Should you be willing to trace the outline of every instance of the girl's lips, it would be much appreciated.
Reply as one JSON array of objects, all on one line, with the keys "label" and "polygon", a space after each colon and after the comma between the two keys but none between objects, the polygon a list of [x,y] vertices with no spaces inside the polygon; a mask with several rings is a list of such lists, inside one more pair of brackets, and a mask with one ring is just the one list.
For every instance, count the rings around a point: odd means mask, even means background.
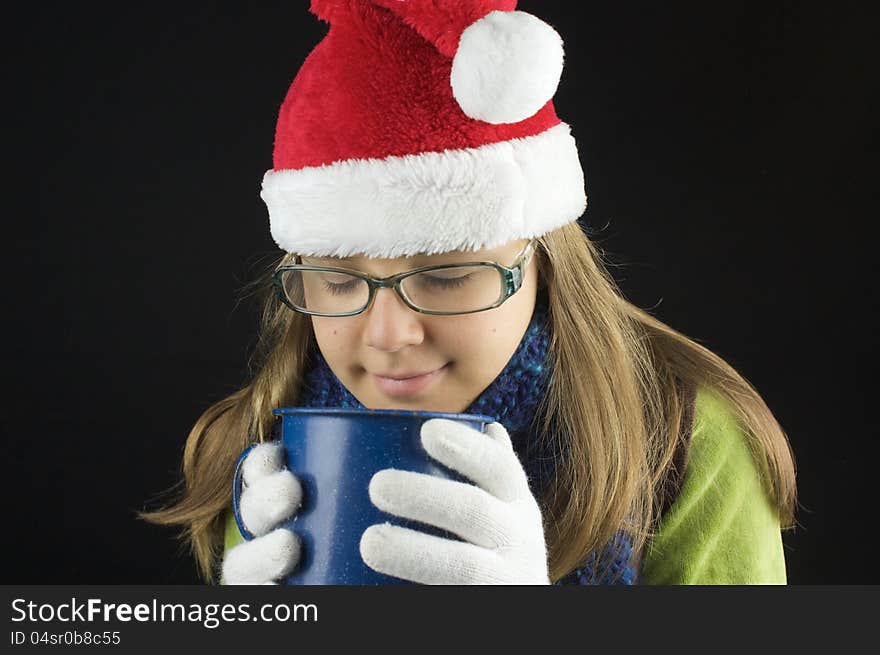
[{"label": "girl's lips", "polygon": [[376,385],[381,391],[390,396],[397,397],[404,397],[414,395],[420,393],[426,389],[444,374],[448,367],[448,363],[441,368],[427,374],[401,380],[381,376],[373,374],[372,375]]}]

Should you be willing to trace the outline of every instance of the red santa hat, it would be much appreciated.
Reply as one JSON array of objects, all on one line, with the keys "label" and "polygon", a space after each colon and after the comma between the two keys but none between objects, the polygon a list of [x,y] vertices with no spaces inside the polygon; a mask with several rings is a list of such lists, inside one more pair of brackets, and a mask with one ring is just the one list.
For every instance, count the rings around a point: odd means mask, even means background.
[{"label": "red santa hat", "polygon": [[274,143],[273,168],[264,174],[261,196],[268,207],[272,237],[283,250],[305,255],[391,257],[491,248],[512,240],[539,236],[581,217],[586,207],[583,174],[569,126],[558,119],[551,100],[560,79],[563,62],[562,40],[553,28],[532,15],[515,10],[517,0],[311,0],[311,12],[331,25],[327,34],[308,56],[290,87],[280,109]]}]

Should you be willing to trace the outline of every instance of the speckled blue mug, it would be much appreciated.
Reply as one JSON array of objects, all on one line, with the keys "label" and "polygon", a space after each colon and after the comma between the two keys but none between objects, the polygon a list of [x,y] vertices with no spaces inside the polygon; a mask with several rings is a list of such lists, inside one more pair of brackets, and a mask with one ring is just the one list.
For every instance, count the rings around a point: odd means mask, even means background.
[{"label": "speckled blue mug", "polygon": [[[490,416],[417,411],[308,408],[276,408],[276,437],[279,429],[288,467],[299,480],[303,490],[303,503],[297,514],[283,525],[300,536],[302,547],[301,560],[297,568],[283,583],[293,585],[378,585],[407,583],[402,580],[376,572],[365,564],[360,556],[359,543],[364,530],[372,524],[388,522],[447,537],[453,536],[435,528],[387,514],[375,507],[369,499],[368,486],[373,474],[385,468],[403,469],[458,480],[464,479],[431,458],[421,445],[420,430],[423,423],[432,418],[445,418],[461,422],[481,432],[495,419]],[[240,515],[241,465],[252,446],[242,453],[236,465],[233,487],[233,508],[239,530],[248,541],[254,537],[244,526]]]}]

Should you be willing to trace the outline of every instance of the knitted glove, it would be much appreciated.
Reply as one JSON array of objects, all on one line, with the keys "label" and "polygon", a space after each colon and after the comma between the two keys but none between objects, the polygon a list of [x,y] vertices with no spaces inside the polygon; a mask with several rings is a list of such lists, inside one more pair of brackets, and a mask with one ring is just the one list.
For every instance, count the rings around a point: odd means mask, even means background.
[{"label": "knitted glove", "polygon": [[461,537],[464,542],[432,535],[388,523],[369,526],[363,534],[360,543],[361,557],[369,567],[385,574],[424,584],[549,584],[545,542],[540,509],[528,486],[526,475],[513,449],[507,430],[499,423],[489,424],[485,434],[458,422],[445,419],[432,419],[422,424],[421,443],[433,458],[473,481],[475,485],[424,474],[392,469],[379,470],[372,478],[369,487],[370,500],[382,511],[444,529]]},{"label": "knitted glove", "polygon": [[292,531],[276,526],[294,514],[301,504],[302,494],[300,483],[284,464],[284,450],[277,441],[257,445],[246,456],[242,466],[242,490],[239,503],[240,516],[246,528],[255,538],[243,542],[227,552],[222,565],[222,579],[225,584],[277,584],[276,580],[289,574],[300,560],[300,545],[298,537]]}]

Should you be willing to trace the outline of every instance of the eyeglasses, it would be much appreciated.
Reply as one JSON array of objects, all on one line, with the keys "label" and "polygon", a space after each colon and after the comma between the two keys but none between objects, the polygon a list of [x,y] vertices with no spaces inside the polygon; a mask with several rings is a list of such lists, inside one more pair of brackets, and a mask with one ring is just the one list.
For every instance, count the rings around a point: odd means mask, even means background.
[{"label": "eyeglasses", "polygon": [[301,264],[301,258],[296,255],[294,264],[279,266],[273,274],[273,282],[280,299],[290,309],[309,315],[333,317],[354,316],[370,307],[378,288],[392,288],[407,306],[416,312],[433,315],[452,315],[482,312],[499,306],[521,288],[526,269],[534,253],[536,240],[531,240],[519,254],[511,268],[487,261],[421,267],[384,278],[373,278],[361,272],[343,268],[307,265]]}]

